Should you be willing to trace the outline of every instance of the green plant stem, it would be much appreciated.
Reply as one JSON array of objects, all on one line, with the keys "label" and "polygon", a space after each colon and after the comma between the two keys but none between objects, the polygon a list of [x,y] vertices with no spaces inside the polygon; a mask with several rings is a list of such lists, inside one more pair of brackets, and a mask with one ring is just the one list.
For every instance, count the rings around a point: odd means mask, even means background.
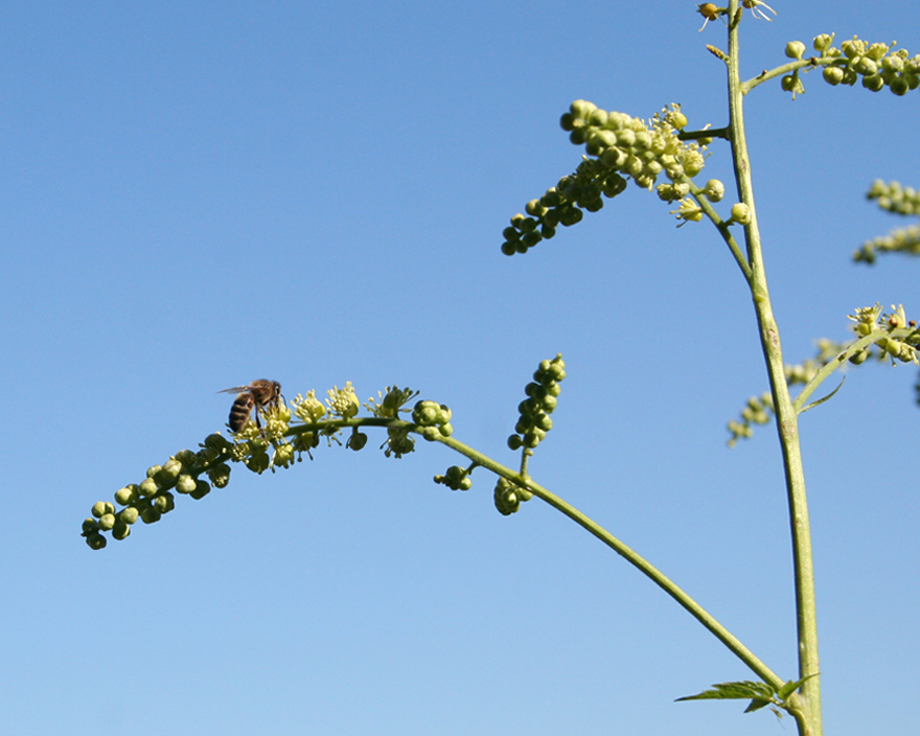
[{"label": "green plant stem", "polygon": [[728,17],[733,19],[729,24],[728,75],[732,155],[740,200],[749,207],[752,218],[745,230],[748,259],[752,272],[751,287],[762,347],[769,376],[783,458],[791,527],[797,619],[799,678],[807,678],[801,688],[801,709],[793,710],[800,736],[822,736],[816,609],[813,563],[805,483],[796,413],[785,378],[778,325],[774,317],[768,291],[753,193],[750,161],[746,144],[743,114],[743,93],[739,69],[739,27],[741,18],[738,0],[730,0]]},{"label": "green plant stem", "polygon": [[892,330],[882,328],[874,331],[868,335],[848,345],[844,351],[834,358],[828,361],[808,382],[794,401],[794,407],[797,413],[802,413],[805,409],[805,403],[822,382],[841,366],[846,364],[850,357],[883,338],[903,339],[915,334],[917,330],[909,328],[900,328]]},{"label": "green plant stem", "polygon": [[746,95],[749,91],[759,85],[777,77],[785,75],[801,69],[810,70],[840,62],[839,58],[827,57],[812,57],[805,59],[792,61],[768,71],[766,70],[757,76],[740,84],[740,88],[742,95]]},{"label": "green plant stem", "polygon": [[695,200],[719,231],[750,286],[752,285],[752,271],[743,253],[731,233],[730,223],[722,220],[702,191],[690,178],[684,176],[683,181],[690,185],[690,191]]},{"label": "green plant stem", "polygon": [[574,507],[529,478],[524,477],[453,438],[439,437],[438,441],[469,458],[479,465],[527,490],[561,512],[588,531],[620,555],[654,582],[695,618],[764,681],[779,689],[785,682],[748,649],[709,613],[663,573],[608,531]]}]

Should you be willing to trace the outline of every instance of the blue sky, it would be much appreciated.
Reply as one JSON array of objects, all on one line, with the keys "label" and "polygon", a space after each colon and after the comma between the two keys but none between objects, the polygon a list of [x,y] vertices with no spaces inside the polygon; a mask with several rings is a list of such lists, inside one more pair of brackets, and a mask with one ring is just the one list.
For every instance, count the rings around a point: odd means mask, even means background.
[{"label": "blue sky", "polygon": [[[5,3],[0,31],[1,167],[0,369],[6,389],[1,631],[0,713],[9,734],[478,734],[774,734],[795,731],[766,712],[743,716],[741,703],[674,703],[672,699],[751,674],[658,589],[570,522],[536,500],[508,519],[494,511],[491,479],[475,473],[472,491],[456,494],[430,481],[457,459],[431,445],[399,461],[383,458],[376,435],[361,454],[326,448],[289,471],[258,476],[236,469],[228,487],[198,502],[180,497],[175,512],[94,554],[77,535],[91,505],[224,424],[231,399],[214,391],[262,377],[279,380],[288,396],[353,381],[362,399],[395,382],[452,407],[456,437],[510,464],[506,446],[524,386],[539,361],[562,351],[569,368],[552,431],[531,465],[534,478],[602,523],[675,579],[781,675],[796,676],[791,559],[778,447],[772,426],[730,452],[724,424],[766,383],[749,297],[726,249],[705,224],[676,228],[667,206],[633,186],[599,213],[519,258],[499,253],[506,221],[580,161],[557,122],[574,98],[644,118],[678,101],[694,127],[726,122],[723,67],[703,46],[726,44],[719,23],[700,32],[694,3],[326,3],[88,2]],[[911,392],[917,369],[874,367],[856,370],[833,400],[804,416],[801,425],[814,531],[826,728],[833,733],[913,734],[919,509],[912,466],[919,413]],[[917,263],[893,256],[868,269],[849,260],[862,241],[902,224],[863,199],[875,177],[918,186],[917,97],[829,87],[812,73],[795,103],[775,83],[758,88],[745,103],[770,285],[788,362],[812,355],[815,337],[847,338],[846,315],[859,305],[902,303],[918,317]],[[775,3],[776,21],[745,21],[743,77],[783,63],[785,42],[828,32],[920,48],[916,3]],[[728,182],[728,150],[715,143],[705,171]]]}]

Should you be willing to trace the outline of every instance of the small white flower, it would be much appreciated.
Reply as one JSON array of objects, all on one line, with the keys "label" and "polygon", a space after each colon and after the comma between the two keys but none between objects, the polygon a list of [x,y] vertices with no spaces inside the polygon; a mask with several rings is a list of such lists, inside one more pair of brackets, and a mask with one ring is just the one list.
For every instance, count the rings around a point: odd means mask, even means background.
[{"label": "small white flower", "polygon": [[778,13],[772,8],[761,0],[742,0],[743,7],[751,10],[754,17],[760,17],[768,21],[772,21],[761,8],[765,8],[775,15]]}]

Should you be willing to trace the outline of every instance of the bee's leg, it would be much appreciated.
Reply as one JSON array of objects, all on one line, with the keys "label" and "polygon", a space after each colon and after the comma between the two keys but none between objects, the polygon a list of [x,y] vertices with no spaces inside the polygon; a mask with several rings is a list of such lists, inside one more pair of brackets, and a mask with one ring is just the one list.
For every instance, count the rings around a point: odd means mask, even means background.
[{"label": "bee's leg", "polygon": [[257,404],[254,408],[255,418],[256,423],[259,430],[260,436],[264,439],[266,438],[265,433],[262,427],[260,419],[260,408]]}]

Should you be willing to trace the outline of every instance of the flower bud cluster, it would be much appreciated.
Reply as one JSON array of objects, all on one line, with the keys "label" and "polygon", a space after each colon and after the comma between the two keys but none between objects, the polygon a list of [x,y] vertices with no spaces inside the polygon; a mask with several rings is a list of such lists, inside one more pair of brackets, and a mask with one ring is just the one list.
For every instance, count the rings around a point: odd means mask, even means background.
[{"label": "flower bud cluster", "polygon": [[[576,100],[561,118],[561,127],[570,133],[572,144],[585,145],[587,155],[573,174],[563,177],[540,198],[529,201],[523,214],[512,216],[510,226],[503,231],[505,240],[501,250],[507,255],[525,252],[543,240],[554,237],[558,225],[570,226],[582,220],[583,210],[594,212],[603,208],[604,198],[612,198],[625,191],[629,177],[639,186],[650,190],[662,172],[672,181],[684,183],[702,170],[704,159],[699,142],[682,142],[678,135],[688,120],[675,103],[647,121],[622,113],[605,111],[584,100]],[[689,191],[686,185],[686,193],[672,196],[667,201],[678,199]]]},{"label": "flower bud cluster", "polygon": [[[230,480],[230,462],[240,462],[255,473],[289,467],[318,446],[320,437],[325,436],[328,442],[342,444],[338,437],[346,427],[351,427],[351,433],[344,446],[356,451],[365,447],[368,437],[360,428],[366,423],[354,419],[361,407],[350,381],[342,388],[329,389],[325,407],[311,390],[306,397],[299,394],[289,407],[281,403],[262,412],[266,425],[260,429],[251,419],[229,440],[218,433],[211,434],[200,444],[200,451],[182,450],[162,465],[151,466],[144,481],[121,488],[114,496],[120,510],[113,503],[100,501],[92,507],[92,516],[83,521],[82,534],[91,549],[105,548],[107,532],[117,539],[126,539],[137,519],[152,524],[175,507],[174,492],[200,499],[214,488],[224,488]],[[418,401],[412,411],[413,423],[399,421],[399,413],[410,411],[403,407],[418,395],[417,391],[387,387],[385,396],[378,391],[379,403],[372,399],[366,406],[376,417],[368,423],[387,426],[387,439],[382,447],[387,456],[401,457],[416,448],[412,433],[420,433],[429,440],[448,437],[453,433],[450,407],[431,401]],[[450,469],[444,478],[449,486],[463,491],[470,487],[468,472]],[[290,427],[293,418],[301,426]]]},{"label": "flower bud cluster", "polygon": [[225,486],[229,478],[229,467],[222,461],[229,458],[229,450],[234,446],[219,434],[213,434],[206,439],[198,453],[186,449],[179,452],[162,465],[151,466],[147,471],[145,479],[139,483],[126,486],[115,493],[115,500],[122,508],[118,511],[113,503],[100,501],[92,507],[92,515],[83,522],[82,535],[93,550],[105,548],[107,541],[102,532],[110,532],[116,540],[123,540],[130,534],[132,525],[139,519],[147,524],[154,523],[175,507],[173,491],[197,499],[203,498],[211,490],[211,485],[198,477],[205,473],[216,488]]},{"label": "flower bud cluster", "polygon": [[412,421],[421,428],[421,435],[431,442],[439,436],[448,437],[452,434],[453,430],[450,420],[453,412],[445,405],[429,400],[423,400],[416,403],[412,413]]},{"label": "flower bud cluster", "polygon": [[912,320],[907,320],[903,305],[892,306],[892,312],[881,316],[881,324],[891,332],[903,328],[909,328],[913,330],[902,338],[890,337],[882,338],[875,343],[881,351],[885,351],[893,363],[897,362],[909,362],[916,365],[920,365],[917,355],[917,348],[920,344],[920,332],[917,328],[917,323]]},{"label": "flower bud cluster", "polygon": [[868,264],[874,264],[876,257],[876,252],[900,252],[915,256],[920,255],[920,225],[913,225],[908,227],[895,230],[884,236],[880,236],[864,242],[859,249],[854,252],[853,260],[857,262],[864,262]]},{"label": "flower bud cluster", "polygon": [[[806,360],[799,364],[783,366],[787,385],[805,385],[811,382],[819,371],[832,362],[839,366],[847,359],[852,365],[861,365],[873,356],[879,361],[890,360],[894,365],[895,361],[918,363],[917,351],[920,347],[920,331],[913,320],[907,320],[903,306],[893,307],[891,313],[883,314],[881,306],[877,304],[872,307],[859,308],[847,318],[856,323],[853,327],[858,339],[877,333],[882,335],[871,344],[854,351],[855,340],[843,342],[821,339],[816,342],[817,352],[814,358]],[[768,392],[759,397],[751,398],[741,413],[741,420],[728,422],[728,429],[731,435],[727,445],[734,446],[739,439],[752,437],[754,424],[766,424],[774,413],[772,398]],[[920,403],[920,384],[917,385],[918,401]]]},{"label": "flower bud cluster", "polygon": [[468,491],[472,486],[472,482],[468,470],[458,466],[450,466],[446,471],[444,475],[435,475],[434,480],[436,483],[443,484],[452,490]]},{"label": "flower bud cluster", "polygon": [[866,195],[869,200],[875,200],[880,208],[887,211],[903,215],[920,215],[920,193],[911,187],[903,187],[897,180],[886,183],[881,180],[875,180]]},{"label": "flower bud cluster", "polygon": [[[902,332],[898,335],[883,336],[874,341],[880,361],[888,357],[893,362],[908,362],[920,365],[917,356],[917,349],[920,345],[920,332],[915,321],[907,319],[903,305],[891,307],[892,313],[882,313],[882,309],[878,303],[872,307],[857,308],[853,315],[848,315],[848,319],[856,323],[852,327],[858,338],[862,338],[882,330],[892,333],[896,330],[911,330],[906,333]],[[853,356],[851,362],[858,364],[868,358],[870,353],[868,349]]]},{"label": "flower bud cluster", "polygon": [[553,423],[550,414],[555,410],[561,389],[560,383],[565,377],[565,365],[560,353],[552,360],[543,360],[534,375],[534,381],[525,386],[525,392],[528,398],[519,404],[520,417],[515,427],[515,434],[510,435],[507,442],[510,449],[517,450],[523,447],[528,454],[532,454],[533,450],[545,438]]},{"label": "flower bud cluster", "polygon": [[774,409],[772,397],[768,391],[757,397],[750,397],[745,407],[741,412],[741,421],[730,421],[727,426],[731,436],[727,443],[729,447],[733,447],[739,439],[746,439],[752,437],[754,424],[763,425],[769,422],[771,417],[774,413]]},{"label": "flower bud cluster", "polygon": [[497,481],[494,491],[493,499],[497,510],[503,515],[507,516],[518,511],[521,503],[532,499],[533,493],[525,488],[515,485],[506,479],[500,477]]},{"label": "flower bud cluster", "polygon": [[831,45],[834,36],[823,34],[814,39],[814,48],[821,53],[821,59],[831,58],[835,61],[826,65],[823,72],[824,80],[834,86],[841,84],[853,86],[860,78],[863,87],[876,92],[887,86],[893,93],[900,96],[920,86],[920,55],[910,56],[906,49],[891,50],[894,44],[876,43],[870,44],[856,36],[841,43],[839,49]]},{"label": "flower bud cluster", "polygon": [[403,407],[418,395],[420,391],[414,391],[408,388],[400,389],[395,386],[387,386],[385,395],[379,390],[377,400],[372,397],[365,405],[376,417],[388,419],[397,418],[400,412],[408,412]]}]

